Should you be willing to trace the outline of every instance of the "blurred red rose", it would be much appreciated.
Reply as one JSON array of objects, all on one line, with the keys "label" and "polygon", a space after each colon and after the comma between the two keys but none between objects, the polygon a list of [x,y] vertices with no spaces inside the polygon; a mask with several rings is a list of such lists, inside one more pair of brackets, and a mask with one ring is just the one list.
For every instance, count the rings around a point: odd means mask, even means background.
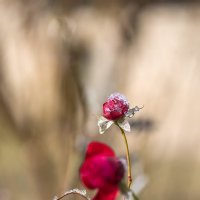
[{"label": "blurred red rose", "polygon": [[85,159],[80,169],[80,177],[83,183],[90,189],[98,189],[98,191],[93,200],[115,200],[117,196],[119,190],[118,186],[124,175],[125,170],[123,165],[121,161],[116,157],[115,158],[115,154],[112,149],[108,146],[102,143],[97,142],[93,142],[88,145]]},{"label": "blurred red rose", "polygon": [[103,115],[106,119],[111,120],[116,120],[120,118],[125,116],[129,109],[129,104],[125,96],[119,93],[114,93],[110,95],[110,96],[107,100],[103,105]]}]

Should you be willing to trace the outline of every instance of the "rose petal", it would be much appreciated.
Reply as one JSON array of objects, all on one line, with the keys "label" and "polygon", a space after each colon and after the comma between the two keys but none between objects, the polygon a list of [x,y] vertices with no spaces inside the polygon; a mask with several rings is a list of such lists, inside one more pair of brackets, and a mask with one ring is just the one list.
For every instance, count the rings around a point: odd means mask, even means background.
[{"label": "rose petal", "polygon": [[86,186],[91,189],[93,189],[97,188],[106,192],[107,192],[111,191],[113,187],[117,187],[124,175],[124,167],[122,163],[117,158],[104,156],[96,156],[85,160],[83,164],[80,169],[80,175],[81,179]]},{"label": "rose petal", "polygon": [[96,156],[102,156],[100,155],[105,156],[114,157],[115,155],[114,151],[107,145],[99,142],[93,142],[89,144],[86,151],[86,159]]},{"label": "rose petal", "polygon": [[84,184],[84,185],[90,189],[96,189],[98,190],[96,196],[92,199],[95,200],[115,200],[119,190],[119,184],[123,178],[125,173],[125,169],[123,164],[120,159],[118,159],[113,151],[108,145],[98,142],[93,142],[88,145],[88,147],[86,153],[86,157],[82,164],[80,168],[80,176],[81,180]]},{"label": "rose petal", "polygon": [[105,118],[103,117],[104,116],[100,117],[98,121],[99,133],[102,134],[111,126],[114,122]]}]

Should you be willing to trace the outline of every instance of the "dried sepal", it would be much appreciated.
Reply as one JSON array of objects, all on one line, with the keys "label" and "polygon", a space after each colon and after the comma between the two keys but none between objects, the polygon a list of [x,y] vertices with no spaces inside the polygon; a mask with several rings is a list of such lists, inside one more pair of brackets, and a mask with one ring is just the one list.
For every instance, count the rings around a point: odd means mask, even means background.
[{"label": "dried sepal", "polygon": [[141,108],[137,106],[136,106],[133,108],[129,109],[127,113],[126,112],[126,117],[130,117],[129,118],[133,117],[135,113],[141,110],[144,106],[141,107]]},{"label": "dried sepal", "polygon": [[114,121],[106,119],[105,117],[101,116],[98,121],[99,133],[102,134],[114,123]]},{"label": "dried sepal", "polygon": [[119,120],[118,119],[117,123],[121,129],[122,128],[125,132],[130,132],[131,130],[129,122],[124,118],[123,118]]}]

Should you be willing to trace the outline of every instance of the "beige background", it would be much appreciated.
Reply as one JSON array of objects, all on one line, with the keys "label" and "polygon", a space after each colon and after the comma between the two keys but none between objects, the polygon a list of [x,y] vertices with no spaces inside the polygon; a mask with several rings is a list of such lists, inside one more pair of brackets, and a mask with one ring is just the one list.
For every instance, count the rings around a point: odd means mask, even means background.
[{"label": "beige background", "polygon": [[110,1],[107,5],[99,2],[83,4],[79,2],[62,1],[52,4],[47,1],[28,2],[18,1],[0,1],[0,135],[0,199],[6,200],[41,199],[52,199],[53,196],[71,188],[80,187],[78,180],[78,170],[83,156],[84,148],[87,142],[95,139],[103,141],[111,145],[119,155],[124,155],[124,148],[120,135],[114,126],[107,134],[100,137],[96,125],[97,119],[101,114],[101,105],[109,94],[114,91],[120,91],[126,95],[131,105],[145,105],[144,109],[131,120],[133,131],[127,136],[133,157],[137,157],[133,170],[136,178],[141,173],[145,175],[147,183],[140,194],[141,199],[166,200],[200,200],[200,175],[199,171],[200,163],[199,133],[200,93],[199,87],[200,81],[200,28],[200,8],[199,4],[152,3],[140,4],[128,2],[124,3]]}]

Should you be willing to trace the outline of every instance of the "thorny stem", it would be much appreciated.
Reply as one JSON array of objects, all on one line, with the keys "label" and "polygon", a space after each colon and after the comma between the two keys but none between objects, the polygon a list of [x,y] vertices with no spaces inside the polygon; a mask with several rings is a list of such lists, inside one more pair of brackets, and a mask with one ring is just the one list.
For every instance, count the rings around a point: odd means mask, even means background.
[{"label": "thorny stem", "polygon": [[131,161],[130,156],[128,142],[124,131],[117,123],[117,125],[121,131],[125,144],[126,148],[126,153],[128,168],[127,177],[128,175],[128,181],[127,179],[128,183],[127,182],[128,186],[129,190],[132,182],[131,164]]},{"label": "thorny stem", "polygon": [[75,191],[70,191],[72,192],[67,192],[63,194],[63,195],[59,197],[56,197],[52,200],[60,200],[65,197],[69,195],[76,194],[74,195],[78,195],[87,200],[89,200],[91,199],[86,196],[80,193]]}]

